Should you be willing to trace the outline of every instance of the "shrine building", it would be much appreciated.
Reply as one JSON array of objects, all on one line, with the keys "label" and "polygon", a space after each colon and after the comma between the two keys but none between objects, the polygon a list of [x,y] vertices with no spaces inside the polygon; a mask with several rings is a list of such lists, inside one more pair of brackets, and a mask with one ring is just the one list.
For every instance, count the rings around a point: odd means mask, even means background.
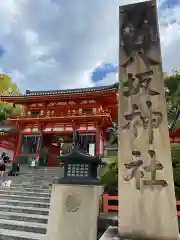
[{"label": "shrine building", "polygon": [[48,91],[33,91],[27,90],[25,94],[15,95],[1,95],[0,100],[6,102],[14,103],[15,105],[20,104],[23,110],[20,117],[12,118],[8,118],[6,122],[9,124],[9,128],[14,130],[7,134],[0,130],[3,134],[0,138],[0,147],[4,146],[1,142],[11,143],[10,149],[13,150],[13,161],[16,161],[20,163],[27,163],[32,157],[36,157],[39,161],[39,165],[55,166],[59,166],[58,156],[69,151],[72,144],[73,131],[78,130],[80,134],[80,147],[94,156],[104,156],[104,144],[106,141],[106,130],[112,126],[112,122],[117,120],[117,96],[118,84],[114,84],[108,86],[88,88]]}]

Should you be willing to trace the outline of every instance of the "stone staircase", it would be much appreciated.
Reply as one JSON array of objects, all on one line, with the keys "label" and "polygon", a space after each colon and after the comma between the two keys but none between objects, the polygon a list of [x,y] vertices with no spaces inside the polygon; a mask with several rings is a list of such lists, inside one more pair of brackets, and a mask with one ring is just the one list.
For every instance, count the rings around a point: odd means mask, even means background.
[{"label": "stone staircase", "polygon": [[48,168],[30,169],[27,167],[21,167],[20,171],[20,175],[16,177],[8,177],[13,180],[11,187],[0,187],[0,240],[44,240],[46,232],[49,210],[50,199],[51,193],[51,185],[54,178],[59,176],[62,177],[63,175],[63,168]]}]

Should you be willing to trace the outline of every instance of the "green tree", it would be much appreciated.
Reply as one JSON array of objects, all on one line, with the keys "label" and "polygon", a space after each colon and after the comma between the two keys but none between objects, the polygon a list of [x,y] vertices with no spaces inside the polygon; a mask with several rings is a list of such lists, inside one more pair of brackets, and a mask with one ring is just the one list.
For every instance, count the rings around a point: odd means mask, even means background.
[{"label": "green tree", "polygon": [[166,100],[168,112],[168,120],[170,128],[171,131],[178,127],[180,127],[179,114],[178,114],[180,111],[180,73],[176,71],[175,71],[173,75],[165,77],[165,84],[166,96]]},{"label": "green tree", "polygon": [[180,200],[180,145],[178,144],[171,144],[171,150],[172,162],[174,178],[175,191],[176,195],[176,199]]},{"label": "green tree", "polygon": [[119,158],[115,157],[111,159],[110,160],[108,164],[107,168],[105,172],[101,177],[101,183],[104,187],[104,191],[109,194],[115,195],[117,194],[118,184],[118,159]]},{"label": "green tree", "polygon": [[[0,76],[0,91],[1,95],[15,94],[19,94],[20,92],[17,86],[8,75],[1,73]],[[17,105],[17,106],[12,103],[2,102],[0,102],[0,121],[2,121],[6,119],[6,118],[10,116],[17,115],[21,112],[21,105]]]}]

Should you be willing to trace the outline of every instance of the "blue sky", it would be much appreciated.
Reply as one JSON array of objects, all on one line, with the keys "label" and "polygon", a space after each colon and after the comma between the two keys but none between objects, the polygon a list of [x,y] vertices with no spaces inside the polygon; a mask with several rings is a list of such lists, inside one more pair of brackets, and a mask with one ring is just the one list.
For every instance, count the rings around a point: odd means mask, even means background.
[{"label": "blue sky", "polygon": [[[118,6],[127,3],[138,2],[134,0],[91,0],[87,1],[83,0],[15,0],[2,0],[0,4],[0,71],[9,74],[17,84],[21,91],[28,89],[37,90],[62,89],[66,88],[83,87],[89,87],[94,85],[91,79],[93,69],[105,62],[117,65],[118,47]],[[171,73],[173,68],[180,68],[180,60],[179,56],[180,42],[180,0],[158,0],[158,13],[159,17],[162,48],[163,64],[164,71]],[[116,82],[116,74],[114,73],[109,75],[102,81],[95,84],[110,84]]]}]

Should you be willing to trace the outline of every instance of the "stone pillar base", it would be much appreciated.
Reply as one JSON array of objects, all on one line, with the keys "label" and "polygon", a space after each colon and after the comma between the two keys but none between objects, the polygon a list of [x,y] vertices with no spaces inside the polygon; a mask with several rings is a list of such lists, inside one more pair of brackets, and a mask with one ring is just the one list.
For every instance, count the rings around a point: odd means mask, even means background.
[{"label": "stone pillar base", "polygon": [[99,213],[99,198],[103,190],[102,186],[94,186],[90,185],[86,186],[61,184],[54,184],[52,188],[52,192],[50,206],[50,210],[48,222],[47,233],[47,240],[73,240],[71,239],[80,240],[97,240],[97,220]]}]

